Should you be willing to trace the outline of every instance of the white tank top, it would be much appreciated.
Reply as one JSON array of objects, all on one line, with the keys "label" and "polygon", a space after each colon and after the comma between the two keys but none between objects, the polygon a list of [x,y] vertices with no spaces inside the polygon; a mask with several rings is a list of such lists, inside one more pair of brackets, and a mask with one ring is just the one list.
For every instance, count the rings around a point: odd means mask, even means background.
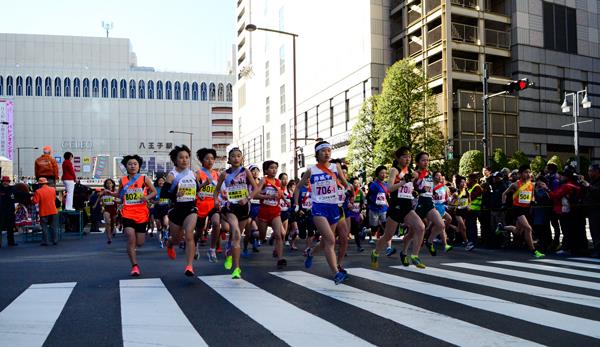
[{"label": "white tank top", "polygon": [[[197,186],[196,177],[192,171],[188,169],[188,173],[178,182],[176,190],[177,195],[176,202],[191,202],[196,200]],[[180,173],[174,169],[170,172],[176,178]]]},{"label": "white tank top", "polygon": [[[332,177],[320,169],[315,165],[310,166],[311,175],[310,179],[312,190],[311,199],[313,203],[334,204],[338,204],[339,200],[336,177]],[[337,164],[329,164],[328,169],[337,176]]]}]

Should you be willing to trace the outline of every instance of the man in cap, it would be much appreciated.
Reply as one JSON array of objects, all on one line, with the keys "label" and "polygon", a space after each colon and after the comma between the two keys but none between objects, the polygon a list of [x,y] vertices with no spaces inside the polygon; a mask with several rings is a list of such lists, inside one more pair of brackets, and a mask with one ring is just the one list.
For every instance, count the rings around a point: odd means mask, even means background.
[{"label": "man in cap", "polygon": [[1,178],[0,193],[0,248],[2,244],[2,233],[5,229],[7,232],[7,236],[8,246],[17,246],[14,239],[15,221],[15,192],[14,187],[10,185],[11,180],[8,176],[4,176]]},{"label": "man in cap", "polygon": [[35,160],[35,175],[37,180],[41,178],[46,178],[50,185],[54,186],[59,177],[58,165],[56,161],[52,156],[52,148],[49,146],[45,146],[43,149],[43,154]]},{"label": "man in cap", "polygon": [[33,203],[38,205],[39,214],[42,228],[42,246],[48,246],[48,229],[50,229],[52,238],[52,244],[57,245],[58,237],[56,229],[57,215],[57,211],[55,203],[56,197],[56,190],[48,185],[48,181],[44,176],[37,181],[41,188],[36,190],[32,199]]}]

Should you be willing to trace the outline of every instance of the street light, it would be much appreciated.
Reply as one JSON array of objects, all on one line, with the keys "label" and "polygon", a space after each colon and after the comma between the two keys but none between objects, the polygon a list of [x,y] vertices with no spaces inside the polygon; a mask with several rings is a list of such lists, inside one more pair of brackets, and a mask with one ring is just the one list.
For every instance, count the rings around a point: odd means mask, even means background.
[{"label": "street light", "polygon": [[252,32],[257,30],[291,36],[293,44],[293,110],[294,114],[293,119],[293,142],[294,154],[293,156],[294,160],[294,178],[298,178],[298,158],[296,150],[297,146],[297,115],[296,76],[296,38],[299,35],[292,33],[273,29],[257,27],[255,24],[248,24],[245,28],[247,31]]},{"label": "street light", "polygon": [[192,150],[192,139],[193,133],[189,132],[179,131],[170,130],[169,133],[174,134],[185,134],[190,136],[190,150]]},{"label": "street light", "polygon": [[18,175],[17,180],[22,175],[21,171],[20,162],[20,150],[23,149],[30,149],[35,150],[40,149],[37,147],[17,147],[17,177]]},{"label": "street light", "polygon": [[[574,121],[572,124],[574,126],[574,144],[575,153],[577,169],[578,172],[580,168],[579,149],[578,126],[580,122],[578,122],[580,101],[580,95],[583,95],[583,99],[581,101],[581,105],[586,109],[591,107],[591,102],[588,97],[587,88],[576,92],[569,93],[565,93],[564,101],[561,106],[562,113],[568,113],[571,111],[571,107],[568,104],[567,98],[572,96],[573,106],[573,113]],[[566,126],[570,126],[571,124],[567,124]]]}]

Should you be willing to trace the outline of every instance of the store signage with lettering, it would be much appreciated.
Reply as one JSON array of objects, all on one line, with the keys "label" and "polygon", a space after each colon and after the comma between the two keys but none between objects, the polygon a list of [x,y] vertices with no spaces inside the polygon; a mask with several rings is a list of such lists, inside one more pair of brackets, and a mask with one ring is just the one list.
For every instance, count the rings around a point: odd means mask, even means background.
[{"label": "store signage with lettering", "polygon": [[164,148],[166,150],[170,150],[174,147],[172,142],[157,142],[149,141],[147,142],[140,142],[138,148],[139,149],[160,150]]},{"label": "store signage with lettering", "polygon": [[79,140],[73,140],[71,141],[63,141],[61,145],[63,149],[73,149],[71,150],[80,149],[93,149],[93,142],[91,141]]}]

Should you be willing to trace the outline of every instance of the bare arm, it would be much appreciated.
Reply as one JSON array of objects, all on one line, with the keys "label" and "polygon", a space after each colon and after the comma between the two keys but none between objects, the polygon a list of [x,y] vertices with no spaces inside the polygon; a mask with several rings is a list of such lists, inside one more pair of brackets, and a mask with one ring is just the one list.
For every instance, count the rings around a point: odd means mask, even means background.
[{"label": "bare arm", "polygon": [[156,188],[151,180],[147,175],[145,178],[146,187],[147,186],[150,191],[150,195],[149,193],[145,198],[146,201],[148,201],[154,198],[157,194]]}]

